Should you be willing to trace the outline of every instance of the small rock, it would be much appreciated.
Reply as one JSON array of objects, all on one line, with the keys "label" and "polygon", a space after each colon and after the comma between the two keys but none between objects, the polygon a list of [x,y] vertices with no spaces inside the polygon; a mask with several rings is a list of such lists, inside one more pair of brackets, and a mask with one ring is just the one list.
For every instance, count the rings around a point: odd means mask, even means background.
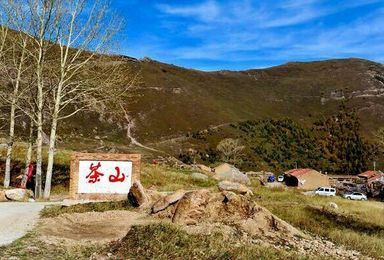
[{"label": "small rock", "polygon": [[239,196],[234,193],[235,192],[229,191],[223,191],[222,194],[223,194],[225,198],[223,202],[226,203],[230,202],[232,200],[237,198],[235,197]]},{"label": "small rock", "polygon": [[212,171],[213,170],[209,167],[201,164],[197,164],[199,165],[196,165],[200,170],[211,173]]},{"label": "small rock", "polygon": [[33,198],[33,193],[31,190],[23,189],[11,189],[5,191],[5,196],[8,200],[17,201],[25,201],[29,199],[29,198]]},{"label": "small rock", "polygon": [[180,191],[176,191],[176,192],[166,196],[162,198],[155,202],[155,203],[152,207],[152,213],[156,213],[165,209],[169,206],[175,203],[184,197],[185,193],[185,191],[181,190]]},{"label": "small rock", "polygon": [[128,199],[131,204],[135,207],[139,207],[148,202],[148,198],[145,192],[144,188],[140,182],[141,181],[134,181],[134,182],[131,187],[128,195]]},{"label": "small rock", "polygon": [[218,183],[218,188],[222,191],[231,191],[239,194],[246,195],[251,195],[253,194],[251,190],[247,187],[246,186],[239,183],[232,182],[228,181],[222,181]]},{"label": "small rock", "polygon": [[27,252],[28,250],[28,253],[38,253],[40,250],[40,248],[35,246],[28,246],[26,249]]},{"label": "small rock", "polygon": [[0,202],[4,202],[9,200],[6,198],[5,191],[4,190],[0,190]]},{"label": "small rock", "polygon": [[200,180],[208,180],[208,176],[204,174],[196,172],[195,172],[191,174],[191,176],[193,179]]},{"label": "small rock", "polygon": [[331,202],[327,205],[329,205],[329,207],[336,209],[338,209],[338,205],[336,203],[332,202]]}]

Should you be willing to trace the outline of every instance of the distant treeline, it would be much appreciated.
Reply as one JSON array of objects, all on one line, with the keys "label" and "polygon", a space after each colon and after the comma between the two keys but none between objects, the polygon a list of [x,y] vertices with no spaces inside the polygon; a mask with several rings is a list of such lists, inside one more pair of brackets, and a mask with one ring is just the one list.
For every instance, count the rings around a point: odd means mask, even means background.
[{"label": "distant treeline", "polygon": [[190,134],[195,143],[195,152],[188,151],[180,154],[180,159],[186,162],[201,161],[205,163],[214,164],[223,160],[221,151],[217,149],[218,143],[225,138],[238,139],[243,148],[241,154],[237,156],[235,161],[230,161],[244,170],[270,170],[279,172],[296,167],[308,167],[333,174],[357,174],[370,168],[378,155],[378,148],[364,139],[360,133],[360,124],[359,119],[354,111],[348,111],[343,105],[337,114],[316,122],[309,126],[302,125],[290,119],[248,121],[232,124],[229,129],[215,132],[201,132]]}]

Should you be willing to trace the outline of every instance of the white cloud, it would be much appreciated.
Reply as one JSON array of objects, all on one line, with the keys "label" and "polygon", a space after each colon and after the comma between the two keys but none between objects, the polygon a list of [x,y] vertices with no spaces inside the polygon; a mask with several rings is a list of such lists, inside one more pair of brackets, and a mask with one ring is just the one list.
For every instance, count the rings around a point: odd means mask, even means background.
[{"label": "white cloud", "polygon": [[220,6],[214,1],[208,1],[200,4],[194,5],[179,6],[175,6],[164,4],[157,5],[159,9],[166,14],[171,15],[176,15],[186,17],[190,17],[198,19],[202,21],[211,21],[218,18],[220,13]]}]

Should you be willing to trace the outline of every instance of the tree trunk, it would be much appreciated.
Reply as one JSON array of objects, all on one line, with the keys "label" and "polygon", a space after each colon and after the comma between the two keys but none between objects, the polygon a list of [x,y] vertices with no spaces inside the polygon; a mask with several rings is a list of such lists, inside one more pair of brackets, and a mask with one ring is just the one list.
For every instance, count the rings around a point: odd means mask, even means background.
[{"label": "tree trunk", "polygon": [[59,84],[57,91],[55,100],[55,104],[53,113],[52,118],[51,128],[49,144],[48,159],[46,175],[44,194],[44,199],[49,199],[50,195],[51,188],[52,174],[54,161],[55,147],[56,136],[60,105],[61,105],[61,100],[62,84],[63,78]]},{"label": "tree trunk", "polygon": [[44,192],[44,197],[45,199],[49,199],[50,195],[51,187],[52,176],[54,160],[55,148],[56,133],[57,127],[57,113],[55,113],[53,118],[52,121],[50,137],[49,143],[48,158],[47,168]]},{"label": "tree trunk", "polygon": [[36,108],[37,112],[36,118],[37,120],[36,124],[37,129],[36,146],[36,164],[35,187],[35,198],[41,198],[43,194],[42,193],[42,157],[43,135],[43,111],[44,87],[43,73],[44,59],[44,29],[43,26],[40,30],[39,41],[39,51],[36,65],[37,87],[37,104]]},{"label": "tree trunk", "polygon": [[28,176],[29,166],[31,162],[32,156],[33,145],[34,141],[33,134],[34,124],[32,119],[30,124],[29,141],[28,148],[27,150],[25,164],[25,169],[21,184],[21,187],[26,187],[28,179],[27,180]]},{"label": "tree trunk", "polygon": [[42,194],[42,177],[41,179],[42,173],[42,154],[43,136],[42,138],[43,132],[43,119],[42,110],[43,104],[42,89],[39,88],[38,91],[39,92],[38,97],[38,103],[37,124],[37,128],[36,149],[36,170],[35,191],[35,197],[37,198],[41,198]]},{"label": "tree trunk", "polygon": [[8,142],[7,146],[6,163],[5,170],[4,187],[7,188],[8,188],[10,184],[11,172],[11,158],[13,147],[14,136],[15,116],[15,103],[13,99],[11,107],[10,121],[10,125]]},{"label": "tree trunk", "polygon": [[35,197],[37,198],[41,198],[42,194],[42,157],[43,135],[43,85],[41,69],[40,64],[38,64],[37,74],[38,83],[37,104],[37,127],[36,150],[36,165],[35,188]]}]

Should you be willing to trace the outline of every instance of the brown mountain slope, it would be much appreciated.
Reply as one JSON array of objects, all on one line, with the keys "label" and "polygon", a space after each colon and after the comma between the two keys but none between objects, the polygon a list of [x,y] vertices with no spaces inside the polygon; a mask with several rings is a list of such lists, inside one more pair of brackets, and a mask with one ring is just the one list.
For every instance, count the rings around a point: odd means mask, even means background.
[{"label": "brown mountain slope", "polygon": [[[384,125],[384,65],[360,59],[347,59],[312,62],[296,62],[266,69],[239,71],[228,71],[206,72],[182,68],[148,59],[138,60],[127,57],[124,62],[141,73],[141,80],[132,92],[132,97],[128,98],[125,105],[132,120],[131,133],[142,143],[150,143],[183,135],[187,133],[217,125],[250,119],[290,117],[303,122],[310,122],[324,115],[334,112],[342,101],[347,101],[349,106],[357,109],[362,119],[364,133],[369,136],[373,130]],[[62,143],[71,143],[81,148],[85,148],[77,140],[87,142],[103,140],[103,145],[118,143],[125,145],[129,143],[126,134],[126,120],[115,122],[91,113],[83,113],[62,123],[60,132]]]},{"label": "brown mountain slope", "polygon": [[267,69],[233,72],[229,71],[207,72],[186,69],[146,59],[138,62],[140,66],[142,77],[142,83],[136,91],[134,102],[129,102],[127,107],[135,121],[134,135],[144,142],[150,142],[161,138],[180,135],[190,131],[206,128],[210,126],[247,119],[255,119],[271,117],[290,117],[305,121],[335,111],[342,100],[346,100],[350,106],[356,108],[363,120],[363,129],[368,132],[380,125],[384,125],[384,65],[358,59],[333,60],[317,62],[299,63],[291,63]]}]

